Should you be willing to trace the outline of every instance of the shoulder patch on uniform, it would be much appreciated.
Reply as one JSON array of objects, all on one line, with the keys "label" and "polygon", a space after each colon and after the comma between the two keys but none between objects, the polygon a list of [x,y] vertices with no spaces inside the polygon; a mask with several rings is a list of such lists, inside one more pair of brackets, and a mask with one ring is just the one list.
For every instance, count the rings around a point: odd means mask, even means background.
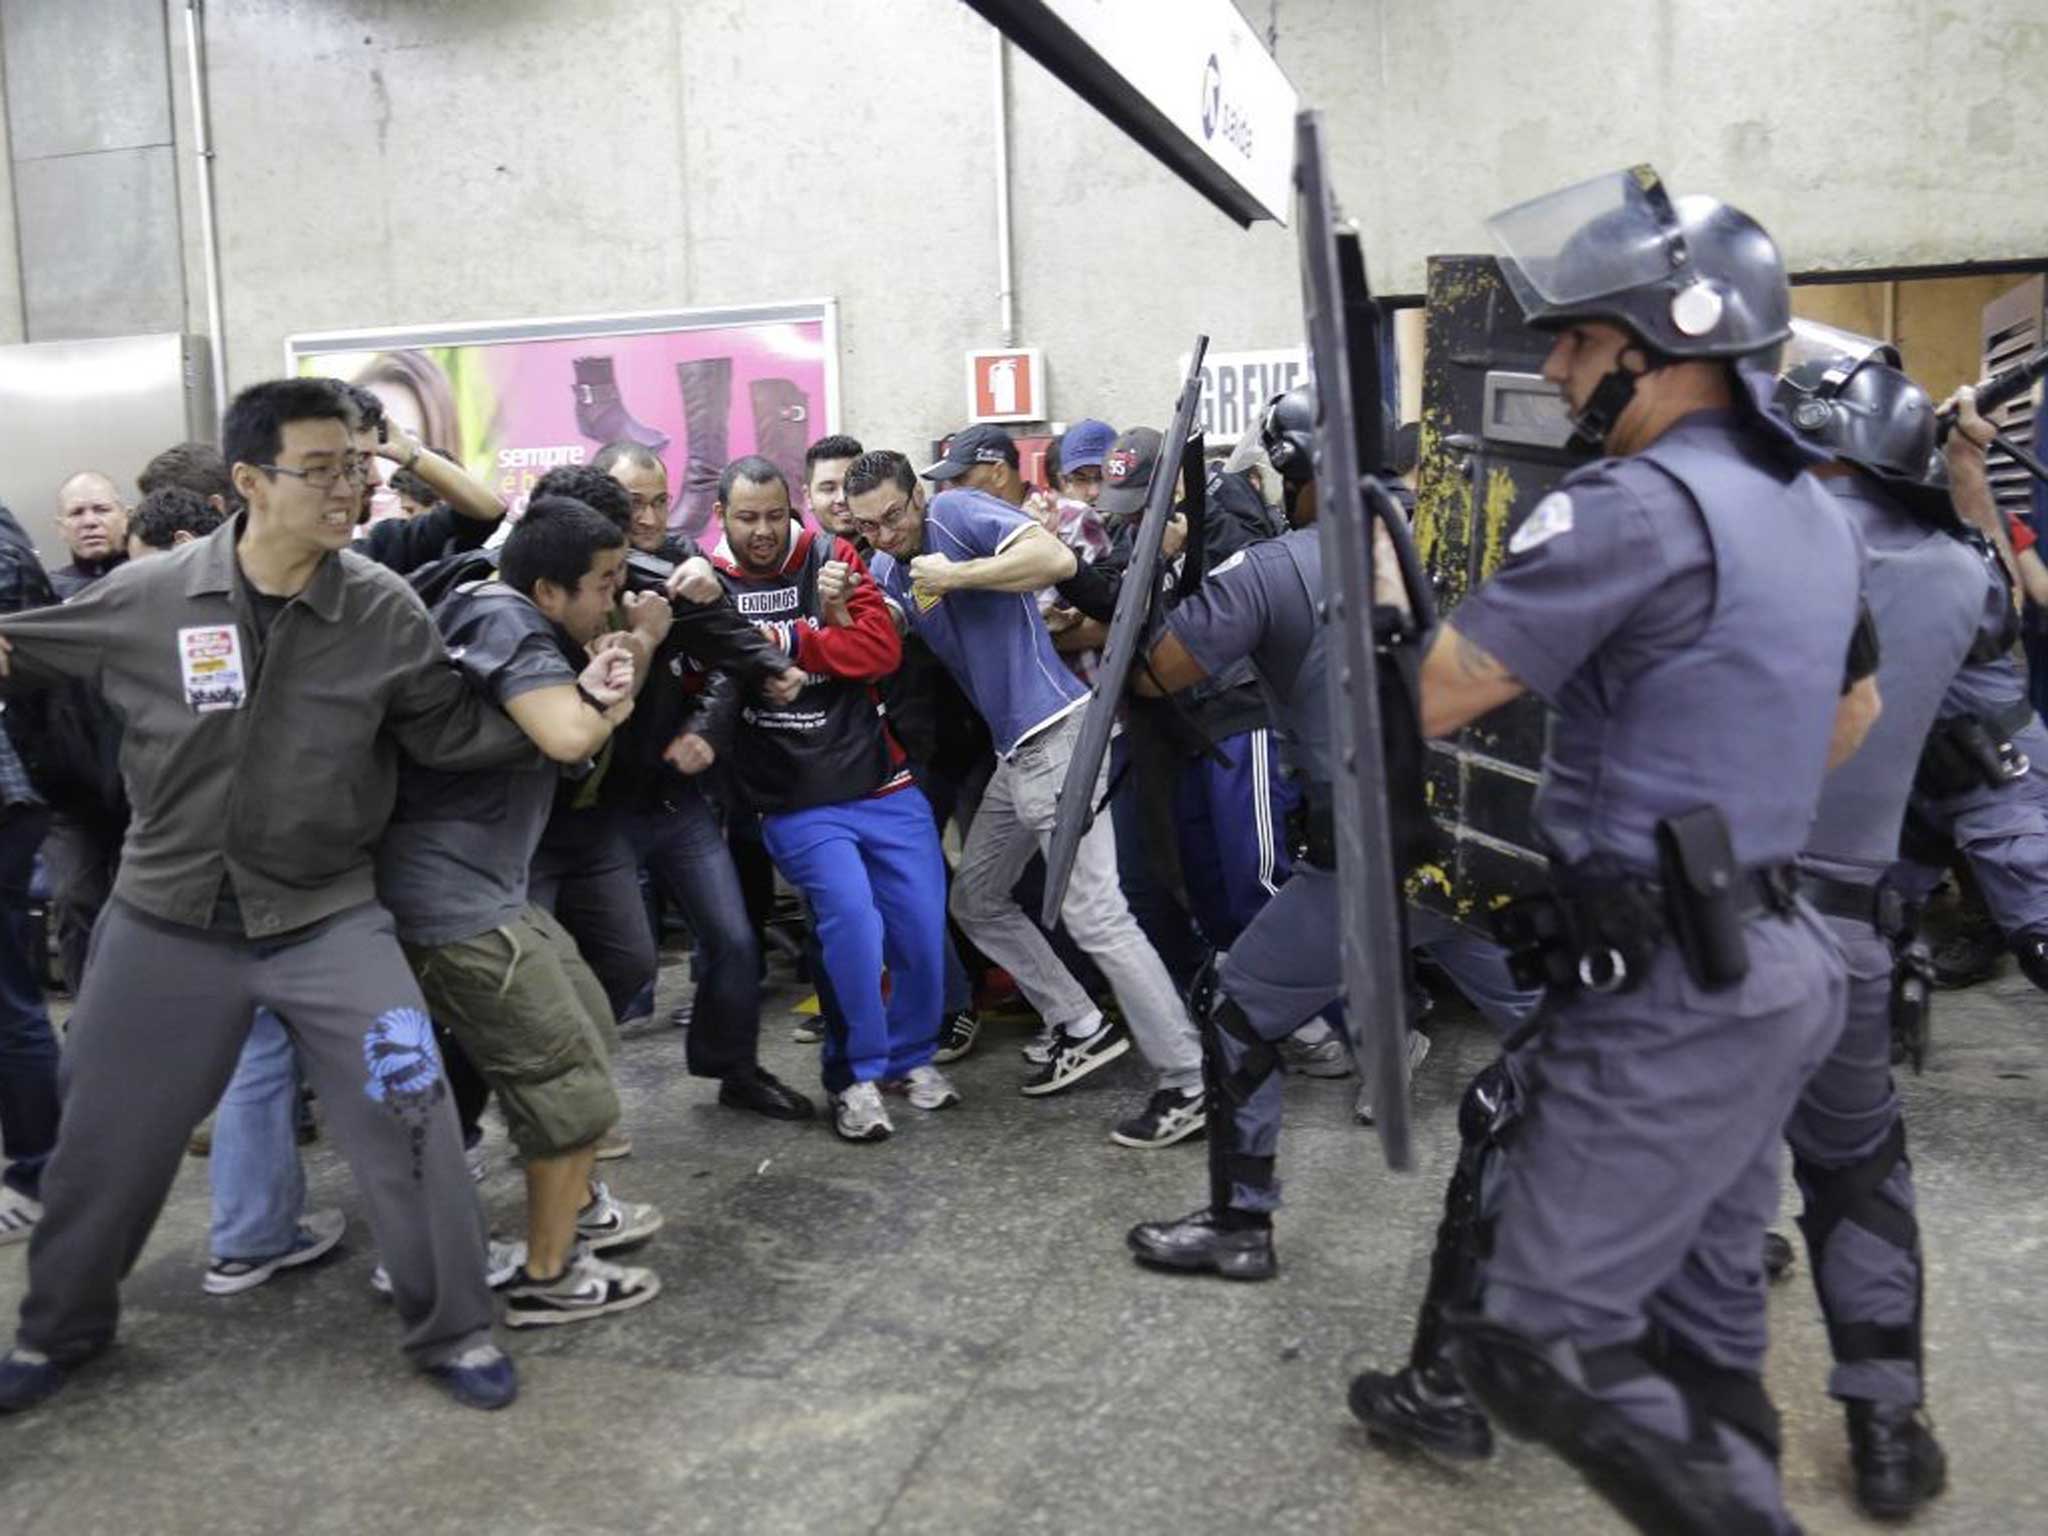
[{"label": "shoulder patch on uniform", "polygon": [[1219,576],[1243,564],[1249,551],[1250,545],[1233,553],[1224,560],[1212,568],[1209,574],[1213,576]]},{"label": "shoulder patch on uniform", "polygon": [[1562,491],[1553,491],[1541,500],[1510,538],[1507,548],[1509,554],[1518,555],[1538,547],[1574,528],[1573,505],[1570,495]]}]

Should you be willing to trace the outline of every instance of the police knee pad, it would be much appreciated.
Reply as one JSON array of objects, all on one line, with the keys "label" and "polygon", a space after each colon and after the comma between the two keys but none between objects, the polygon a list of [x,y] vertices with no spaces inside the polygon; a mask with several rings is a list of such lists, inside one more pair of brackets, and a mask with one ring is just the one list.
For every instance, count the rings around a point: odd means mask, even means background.
[{"label": "police knee pad", "polygon": [[1692,1349],[1687,1342],[1668,1333],[1656,1337],[1645,1354],[1698,1411],[1748,1437],[1774,1463],[1780,1462],[1782,1451],[1782,1421],[1758,1374],[1716,1364]]},{"label": "police knee pad", "polygon": [[1257,1033],[1243,1009],[1219,986],[1210,995],[1208,1008],[1196,1018],[1207,1056],[1213,1064],[1213,1086],[1220,1097],[1232,1104],[1244,1104],[1263,1082],[1281,1068],[1278,1046]]},{"label": "police knee pad", "polygon": [[1719,1443],[1699,1426],[1700,1404],[1674,1380],[1694,1422],[1694,1432],[1683,1441],[1662,1435],[1594,1394],[1599,1386],[1654,1373],[1649,1362],[1633,1345],[1582,1353],[1564,1336],[1539,1339],[1469,1312],[1449,1318],[1451,1357],[1462,1380],[1491,1418],[1510,1434],[1546,1444],[1577,1469],[1592,1487],[1638,1529],[1680,1536],[1776,1536],[1775,1513],[1746,1503],[1735,1494],[1728,1462]]},{"label": "police knee pad", "polygon": [[2022,971],[2037,988],[2048,991],[2048,934],[2027,933],[2017,936],[2012,942],[2012,949]]},{"label": "police knee pad", "polygon": [[1843,1364],[1869,1360],[1920,1361],[1922,1350],[1922,1302],[1916,1299],[1912,1321],[1902,1325],[1885,1325],[1834,1316],[1826,1286],[1825,1255],[1834,1231],[1845,1219],[1912,1257],[1917,1270],[1920,1245],[1915,1211],[1885,1196],[1882,1189],[1894,1168],[1906,1159],[1903,1121],[1899,1121],[1876,1151],[1859,1163],[1829,1168],[1795,1155],[1794,1169],[1806,1206],[1799,1219],[1808,1247],[1835,1360]]}]

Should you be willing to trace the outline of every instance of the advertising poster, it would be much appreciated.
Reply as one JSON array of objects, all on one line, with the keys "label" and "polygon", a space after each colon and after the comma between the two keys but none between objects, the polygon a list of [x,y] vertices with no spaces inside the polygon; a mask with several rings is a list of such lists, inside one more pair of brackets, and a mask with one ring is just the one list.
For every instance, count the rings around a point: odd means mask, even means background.
[{"label": "advertising poster", "polygon": [[718,475],[732,458],[756,452],[781,466],[800,505],[804,450],[811,441],[837,429],[836,307],[830,300],[769,306],[300,335],[287,340],[288,372],[348,379],[376,392],[394,418],[494,487],[518,513],[534,483],[552,466],[589,462],[609,441],[631,439],[659,456],[668,470],[671,530],[710,548],[719,536],[711,511]]}]

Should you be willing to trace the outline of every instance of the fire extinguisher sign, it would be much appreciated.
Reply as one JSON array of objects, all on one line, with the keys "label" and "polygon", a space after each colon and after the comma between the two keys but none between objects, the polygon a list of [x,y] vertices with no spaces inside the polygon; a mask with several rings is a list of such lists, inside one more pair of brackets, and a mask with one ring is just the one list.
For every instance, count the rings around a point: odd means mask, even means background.
[{"label": "fire extinguisher sign", "polygon": [[1042,359],[1039,348],[976,350],[967,352],[968,415],[973,422],[1028,422],[1048,419]]}]

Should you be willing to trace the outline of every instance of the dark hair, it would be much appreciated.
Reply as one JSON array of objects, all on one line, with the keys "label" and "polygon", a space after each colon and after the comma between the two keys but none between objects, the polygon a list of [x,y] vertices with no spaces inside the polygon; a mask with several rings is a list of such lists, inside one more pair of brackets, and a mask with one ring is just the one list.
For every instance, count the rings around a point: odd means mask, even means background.
[{"label": "dark hair", "polygon": [[384,437],[385,411],[382,399],[362,385],[339,379],[329,379],[329,383],[346,396],[353,415],[353,430],[373,432],[381,441]]},{"label": "dark hair", "polygon": [[917,476],[908,458],[898,452],[884,449],[865,452],[849,466],[844,482],[844,492],[849,499],[864,494],[892,481],[907,494],[916,490]]},{"label": "dark hair", "polygon": [[195,441],[178,444],[159,453],[146,464],[138,478],[138,489],[145,497],[162,488],[175,487],[189,491],[203,498],[219,495],[230,506],[237,498],[221,451],[210,444]]},{"label": "dark hair", "polygon": [[610,475],[591,465],[564,465],[549,469],[531,489],[530,501],[553,497],[567,497],[582,503],[616,526],[623,533],[631,526],[632,504],[628,492]]},{"label": "dark hair", "polygon": [[600,551],[625,547],[626,537],[618,527],[585,504],[570,497],[555,495],[533,498],[500,550],[499,575],[507,585],[531,598],[542,578],[567,591],[575,589],[591,568],[594,558]]},{"label": "dark hair", "polygon": [[630,439],[620,439],[605,444],[589,462],[589,467],[607,474],[621,461],[637,467],[658,470],[666,476],[666,466],[658,454],[643,444]]},{"label": "dark hair", "polygon": [[1059,490],[1062,477],[1061,470],[1060,439],[1056,437],[1048,445],[1043,456],[1042,464],[1046,487],[1055,492]]},{"label": "dark hair", "polygon": [[1390,467],[1396,475],[1404,475],[1416,468],[1419,461],[1420,422],[1409,422],[1401,425],[1394,434],[1389,444]]},{"label": "dark hair", "polygon": [[397,467],[387,476],[387,483],[395,494],[421,507],[431,507],[440,499],[433,487],[413,470]]},{"label": "dark hair", "polygon": [[229,406],[222,427],[222,457],[231,470],[235,464],[266,465],[273,463],[281,450],[283,428],[291,422],[335,420],[353,427],[354,417],[346,396],[329,380],[310,378],[288,378],[260,382],[241,391]]},{"label": "dark hair", "polygon": [[816,465],[821,461],[859,458],[864,451],[861,443],[853,437],[842,434],[832,434],[814,441],[806,450],[804,464],[804,476],[806,487],[811,482]]},{"label": "dark hair", "polygon": [[782,486],[787,498],[788,486],[784,472],[771,461],[759,455],[744,455],[728,464],[720,476],[715,499],[722,505],[729,502],[735,486],[741,481],[759,485],[774,483]]},{"label": "dark hair", "polygon": [[196,538],[212,533],[227,517],[199,493],[176,484],[163,484],[145,494],[130,515],[129,534],[151,548],[165,551],[174,547],[176,533],[183,532]]}]

